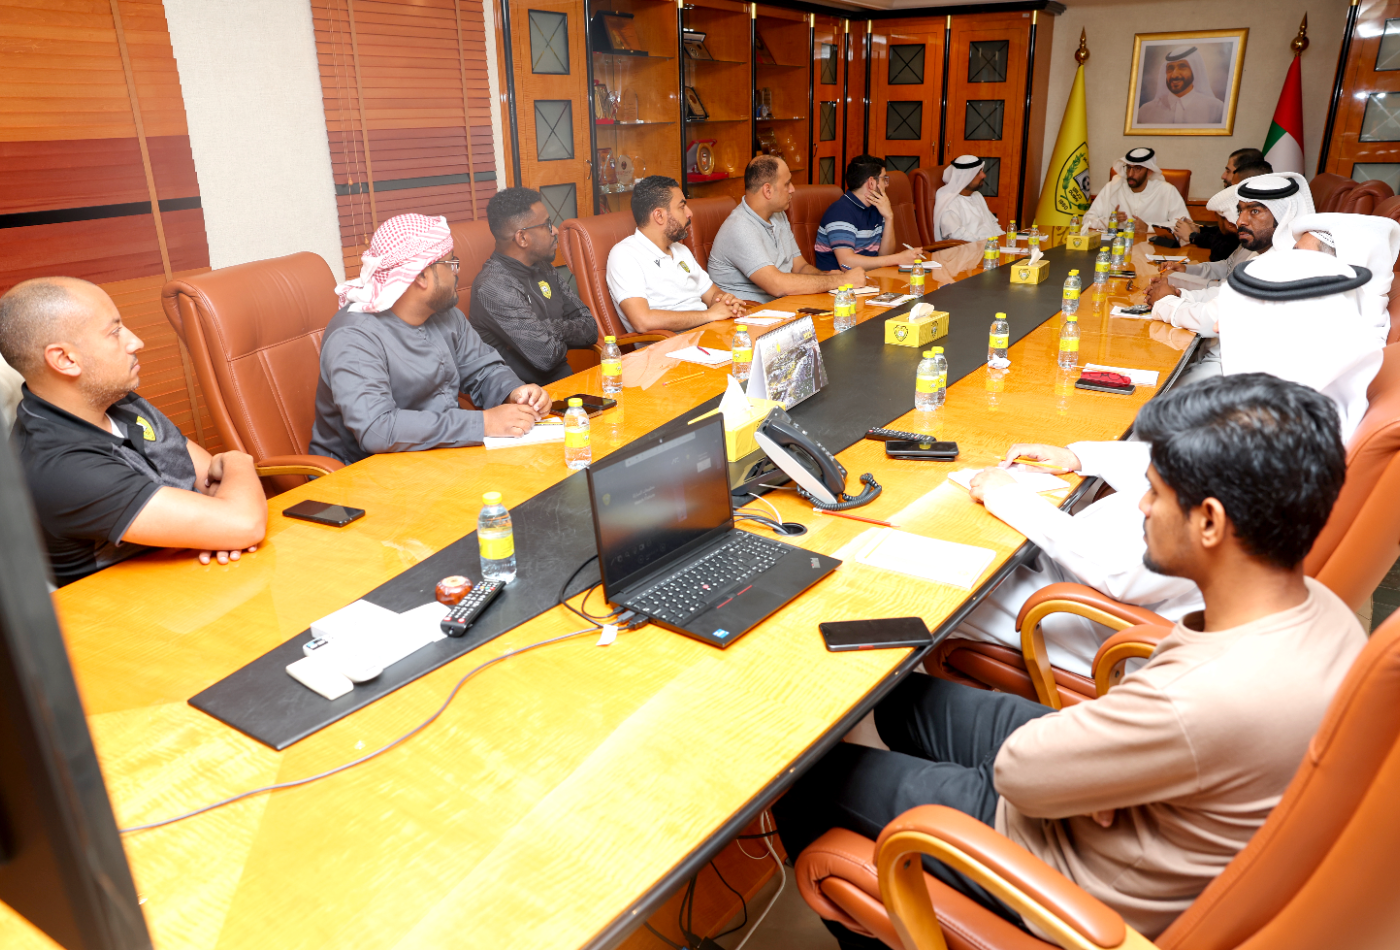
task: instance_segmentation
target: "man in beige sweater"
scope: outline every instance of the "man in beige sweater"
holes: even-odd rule
[[[1147,403],[1138,416],[1136,433],[1152,446],[1148,488],[1139,505],[1145,516],[1146,564],[1153,571],[1194,581],[1203,593],[1205,610],[1184,616],[1145,664],[1102,698],[1056,712],[1012,695],[983,691],[920,675],[909,676],[875,709],[878,729],[890,752],[842,743],[807,773],[774,809],[784,845],[794,855],[832,825],[874,836],[894,817],[917,804],[947,804],[990,824],[1123,915],[1128,924],[1151,938],[1167,927],[1245,846],[1283,795],[1327,706],[1366,639],[1354,615],[1338,597],[1303,573],[1303,560],[1326,521],[1346,475],[1338,413],[1332,401],[1308,388],[1261,373],[1214,378]],[[1019,924],[1018,916],[958,873],[928,858],[929,872]],[[876,947],[879,943],[828,922],[844,948]]]

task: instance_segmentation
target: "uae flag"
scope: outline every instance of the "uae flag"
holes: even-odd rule
[[[1294,172],[1304,175],[1302,98],[1301,91],[1300,56],[1295,54],[1284,84],[1263,149],[1265,159],[1272,167],[1275,172]]]

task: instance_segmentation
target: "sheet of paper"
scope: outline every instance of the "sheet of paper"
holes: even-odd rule
[[[1155,371],[1133,369],[1088,363],[1084,367],[1085,372],[1111,372],[1121,374],[1130,378],[1135,385],[1154,387],[1158,384],[1159,372]]]
[[[888,307],[892,308],[903,304],[911,300],[918,299],[916,295],[908,294],[904,294],[888,300],[876,300],[874,299],[866,301],[866,305],[880,307]]]
[[[696,345],[666,353],[667,357],[681,361],[706,366],[718,366],[731,362],[731,351],[710,347],[702,348]]]
[[[520,437],[484,437],[484,444],[486,449],[496,449],[509,448],[564,441],[564,426],[562,420],[541,422],[537,424],[527,433]]]
[[[1110,316],[1146,320],[1151,318],[1151,312],[1143,313],[1140,314],[1127,312],[1124,307],[1115,304],[1110,311]]]
[[[1145,256],[1147,260],[1154,263],[1167,262],[1185,262],[1189,261],[1189,257],[1185,255],[1157,255],[1149,254]]]
[[[1045,472],[1029,471],[1022,468],[1008,468],[1002,470],[1014,478],[1019,484],[1036,493],[1053,492],[1070,488],[1069,483],[1059,476]],[[967,468],[951,473],[947,479],[965,489],[970,490],[972,480],[982,469]]]
[[[789,312],[769,309],[765,309],[752,312],[742,319],[751,321],[755,318],[760,317],[766,318],[771,317],[779,319],[785,319],[796,315]]]
[[[881,291],[878,286],[870,285],[853,288],[852,293],[857,296],[861,296],[879,294]],[[829,291],[828,294],[834,296],[835,291]]]
[[[796,316],[795,314],[784,314],[781,316],[771,316],[765,317],[761,316],[751,315],[741,318],[736,318],[736,323],[742,323],[748,325],[752,325],[767,326],[779,323],[786,319]]]
[[[869,532],[870,537],[856,549],[852,560],[876,568],[900,573],[960,588],[969,591],[996,556],[993,550],[929,538],[894,529],[876,528]]]

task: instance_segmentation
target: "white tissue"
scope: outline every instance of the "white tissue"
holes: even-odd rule
[[[726,389],[722,397],[719,409],[724,421],[725,428],[730,431],[736,431],[747,421],[750,410],[750,404],[746,395],[736,377],[730,374],[727,378]]]
[[[1032,248],[1028,263],[1028,264],[1034,266],[1043,256],[1039,246]]]

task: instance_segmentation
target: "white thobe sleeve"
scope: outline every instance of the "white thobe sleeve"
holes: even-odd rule
[[[1083,219],[1083,230],[1106,230],[1108,226],[1108,217],[1116,211],[1118,202],[1116,179],[1104,187],[1095,198]]]
[[[1217,323],[1219,314],[1218,297],[1220,288],[1216,287],[1197,291],[1181,291],[1179,301],[1171,311],[1169,317],[1160,318],[1174,326],[1195,331],[1201,337],[1218,337]],[[1168,297],[1158,302],[1158,306],[1172,298]],[[1154,306],[1153,316],[1158,317],[1158,309]]]
[[[1108,441],[1104,442],[1083,442],[1071,443],[1068,447],[1079,458],[1081,465],[1077,473],[1086,477],[1102,477],[1115,491],[1144,493],[1147,487],[1146,471],[1150,463],[1150,444],[1139,441]]]
[[[1170,227],[1181,218],[1190,218],[1189,210],[1179,191],[1169,183],[1161,181],[1166,190],[1158,189],[1163,195],[1153,202],[1155,208],[1160,209],[1153,217],[1160,216],[1161,220],[1147,220],[1149,224]]]
[[[999,227],[988,228],[984,217],[971,201],[955,200],[950,202],[939,219],[943,240],[957,240],[969,242],[977,242],[1000,234]]]

